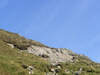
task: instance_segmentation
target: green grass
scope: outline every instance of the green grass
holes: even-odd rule
[[[67,75],[73,75],[73,72],[74,74],[77,70],[78,72],[81,67],[83,69],[81,75],[100,75],[100,64],[98,64],[87,59],[86,59],[79,57],[78,59],[79,61],[75,63],[71,63],[67,62],[68,63],[62,63],[62,66],[63,68],[61,72],[65,73],[64,72],[65,68],[66,69],[71,72],[70,73],[70,74]],[[61,75],[61,74],[60,73],[60,75]]]
[[[45,75],[46,72],[49,72],[51,66],[49,62],[48,62],[42,58],[41,57],[30,54],[28,54],[28,53],[24,51],[20,51],[20,50],[24,50],[25,49],[29,46],[32,45],[44,47],[49,47],[47,46],[46,46],[38,42],[31,40],[25,39],[25,38],[18,35],[19,34],[14,34],[6,31],[0,30],[0,75],[29,75],[28,72],[28,70],[23,68],[22,66],[23,64],[25,65],[32,66],[30,65],[34,66],[35,70],[34,68],[34,74],[32,75]],[[59,70],[58,75],[72,75],[81,68],[83,68],[82,74],[80,75],[100,75],[100,64],[95,63],[90,60],[89,59],[85,57],[79,56],[78,59],[79,60],[75,63],[65,62],[67,63],[60,63],[60,64],[62,68],[60,69]],[[14,44],[15,48],[12,48],[6,44],[9,43]],[[70,73],[68,74],[65,73],[65,69],[66,70],[70,71]],[[55,66],[54,68],[56,68]]]
[[[4,41],[5,42],[10,43],[14,45],[18,48],[24,50],[28,48],[26,47],[30,47],[28,46],[33,45],[43,47],[49,47],[41,43],[34,40],[30,40],[23,37],[15,33],[13,33],[6,31],[0,29],[0,39]]]
[[[9,47],[6,43],[0,40],[0,75],[28,75],[28,71],[22,67],[23,64],[31,66],[29,65],[33,65],[35,68],[36,73],[40,73],[40,75],[43,75],[43,73],[48,71],[48,69],[49,63],[41,58],[37,56],[30,54],[28,54],[24,52],[20,52],[17,48],[13,49]]]

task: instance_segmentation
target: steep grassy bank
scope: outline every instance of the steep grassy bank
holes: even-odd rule
[[[15,33],[13,33],[6,31],[0,29],[0,39],[5,42],[13,44],[13,45],[22,50],[28,49],[26,48],[29,47],[31,45],[33,45],[43,47],[49,47],[41,43],[34,40],[30,40],[23,37]]]
[[[23,63],[25,65],[33,66],[32,65],[36,68],[35,69],[34,71],[36,75],[44,75],[44,71],[45,72],[49,70],[47,69],[49,64],[44,60],[41,58],[37,56],[32,55],[24,52],[20,52],[17,48],[13,49],[7,45],[8,44],[0,40],[0,75],[28,75],[28,71],[22,67]]]
[[[50,63],[43,58],[42,58],[39,56],[35,56],[34,54],[30,54],[25,51],[25,48],[26,50],[28,46],[33,45],[41,47],[49,47],[47,46],[46,46],[38,42],[26,39],[25,38],[20,36],[17,34],[12,33],[2,30],[0,30],[0,75],[29,75],[29,71],[24,67],[27,66],[33,66],[34,69],[33,70],[34,73],[31,75],[44,75],[49,74],[47,75],[52,75],[54,74],[53,71],[50,70],[53,69],[56,71],[56,74],[61,75],[76,75],[77,71],[78,72],[81,68],[82,70],[80,75],[100,75],[100,64],[98,64],[94,62],[93,62],[87,58],[83,56],[77,55],[76,53],[77,61],[73,62],[71,62],[59,63],[59,66],[50,64]],[[16,47],[12,48],[12,47],[8,45],[8,43],[12,44]],[[61,66],[60,67],[60,68],[57,67]]]

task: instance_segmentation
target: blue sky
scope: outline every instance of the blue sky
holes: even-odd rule
[[[63,48],[67,48],[73,50],[74,52],[84,54],[91,58],[93,60],[97,62],[100,62],[100,0],[0,0],[0,28],[3,29],[13,32],[14,32],[18,33],[27,38],[39,41],[49,46],[54,47]]]

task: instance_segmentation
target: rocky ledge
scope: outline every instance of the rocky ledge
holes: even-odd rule
[[[76,58],[76,54],[72,52],[72,51],[65,48],[50,48],[35,46],[33,45],[27,48],[27,52],[30,53],[34,54],[38,56],[40,56],[52,63],[56,63],[65,62],[74,62],[75,60],[74,59]]]

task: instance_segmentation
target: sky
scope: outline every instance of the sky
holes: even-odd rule
[[[36,40],[51,47],[60,48],[67,48],[79,54],[83,54],[87,56],[93,60],[93,61],[100,62],[100,0],[0,0],[0,29],[3,29],[8,31],[17,33],[27,38],[31,39]]]

